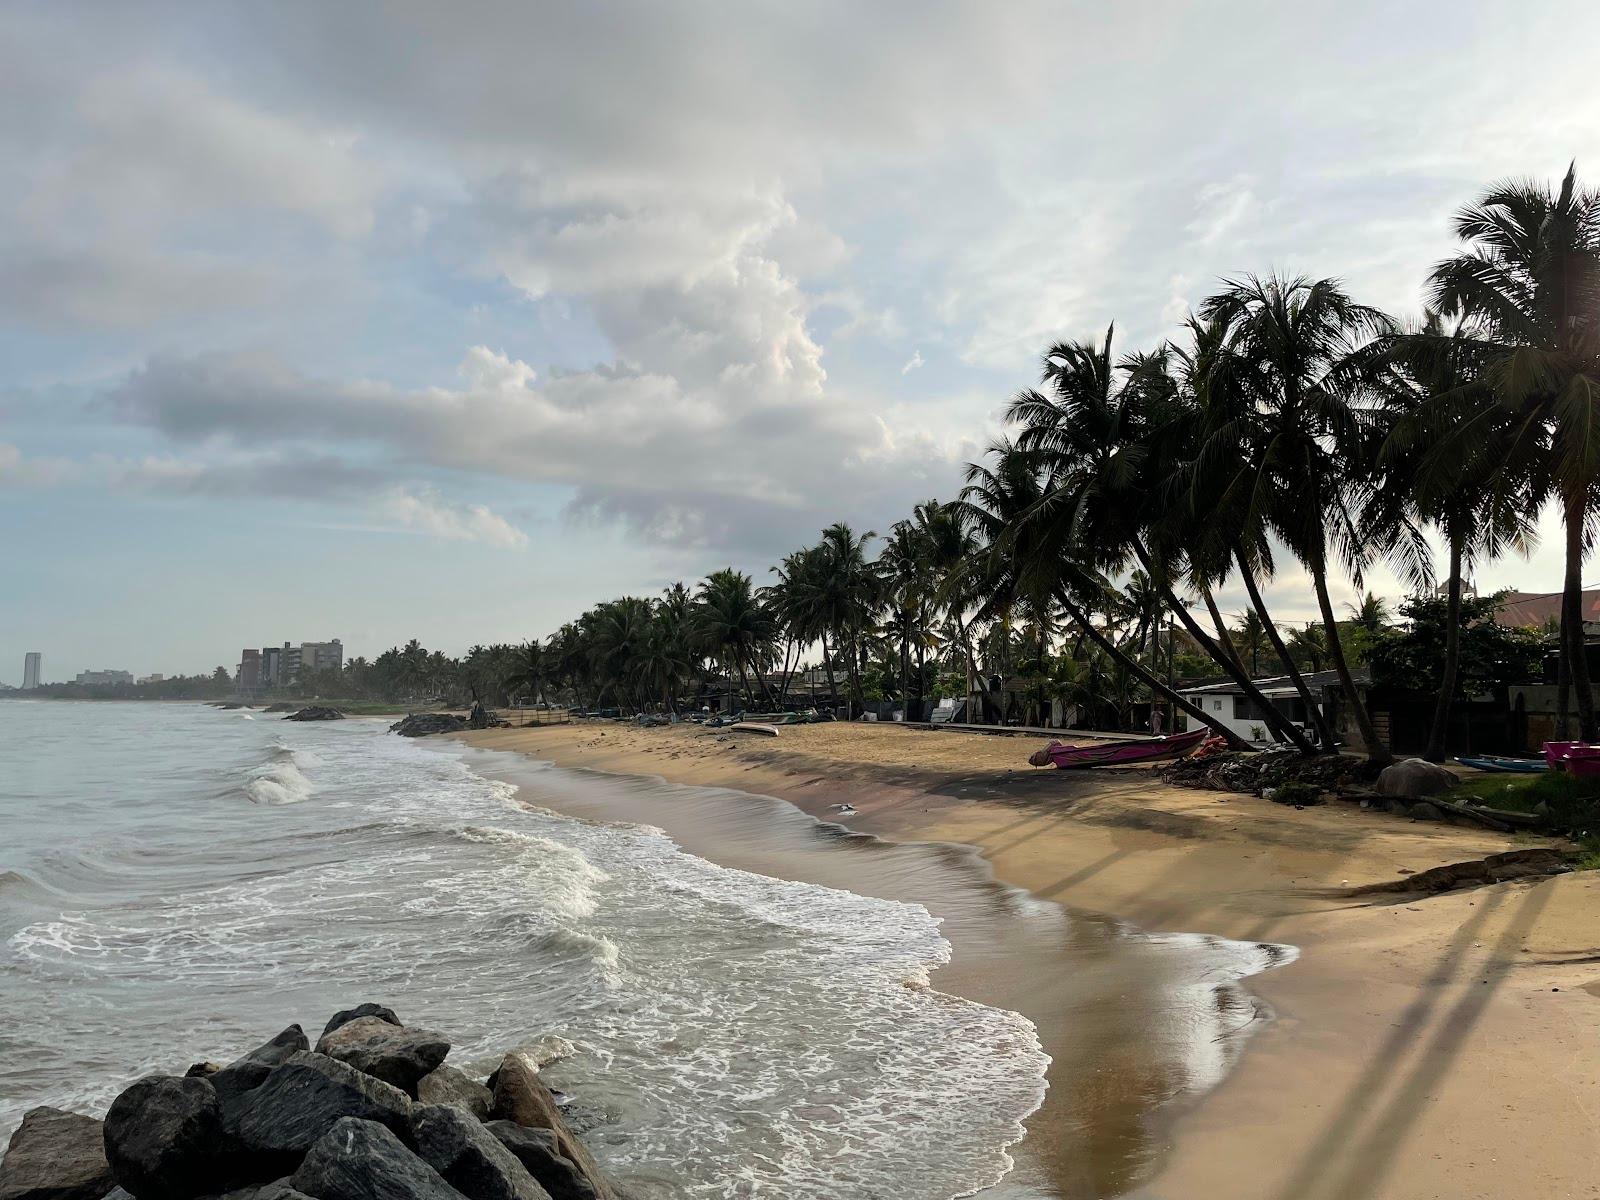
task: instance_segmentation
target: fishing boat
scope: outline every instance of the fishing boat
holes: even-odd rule
[[[1577,742],[1545,742],[1544,754],[1550,768],[1578,777],[1600,776],[1600,744]]]
[[[1546,760],[1486,755],[1482,756],[1457,756],[1456,762],[1476,770],[1495,773],[1536,773],[1548,771],[1551,766]]]
[[[1135,741],[1076,746],[1053,742],[1029,758],[1030,764],[1037,766],[1054,766],[1059,769],[1071,769],[1110,765],[1121,765],[1183,756],[1201,744],[1209,734],[1209,730],[1194,731]]]

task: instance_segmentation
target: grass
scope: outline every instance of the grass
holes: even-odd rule
[[[1578,869],[1600,869],[1600,777],[1577,778],[1562,772],[1553,772],[1508,778],[1500,775],[1487,774],[1465,780],[1447,794],[1450,800],[1510,811],[1546,814],[1551,828],[1569,833],[1579,848]]]

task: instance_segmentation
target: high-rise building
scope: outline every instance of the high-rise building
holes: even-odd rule
[[[26,652],[22,688],[26,690],[36,689],[40,684],[41,652]]]
[[[314,671],[336,671],[342,669],[343,661],[343,649],[340,640],[336,638],[328,642],[313,642],[303,643],[300,648],[300,669]]]
[[[244,693],[253,693],[260,685],[261,652],[253,648],[244,648],[241,653],[241,659],[236,679],[239,690]]]

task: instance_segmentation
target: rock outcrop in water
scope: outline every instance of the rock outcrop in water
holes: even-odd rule
[[[433,1031],[407,1027],[384,1005],[366,1004],[335,1014],[313,1050],[297,1024],[227,1066],[199,1062],[184,1075],[149,1075],[119,1094],[103,1120],[42,1106],[28,1112],[0,1162],[0,1200],[195,1200],[579,1200],[621,1200],[568,1122],[532,1063],[517,1051],[508,1054],[485,1084],[444,1063],[450,1042]]]
[[[410,715],[390,726],[390,731],[406,737],[418,737],[463,730],[469,727],[466,719],[458,715],[445,713],[423,713]]]
[[[344,719],[344,714],[338,710],[325,706],[310,706],[299,709],[281,719],[292,721],[327,721]]]

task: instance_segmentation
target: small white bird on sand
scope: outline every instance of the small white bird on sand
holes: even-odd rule
[[[843,803],[832,806],[834,810],[838,811],[842,815],[854,814],[857,810],[854,806],[848,803]]]

